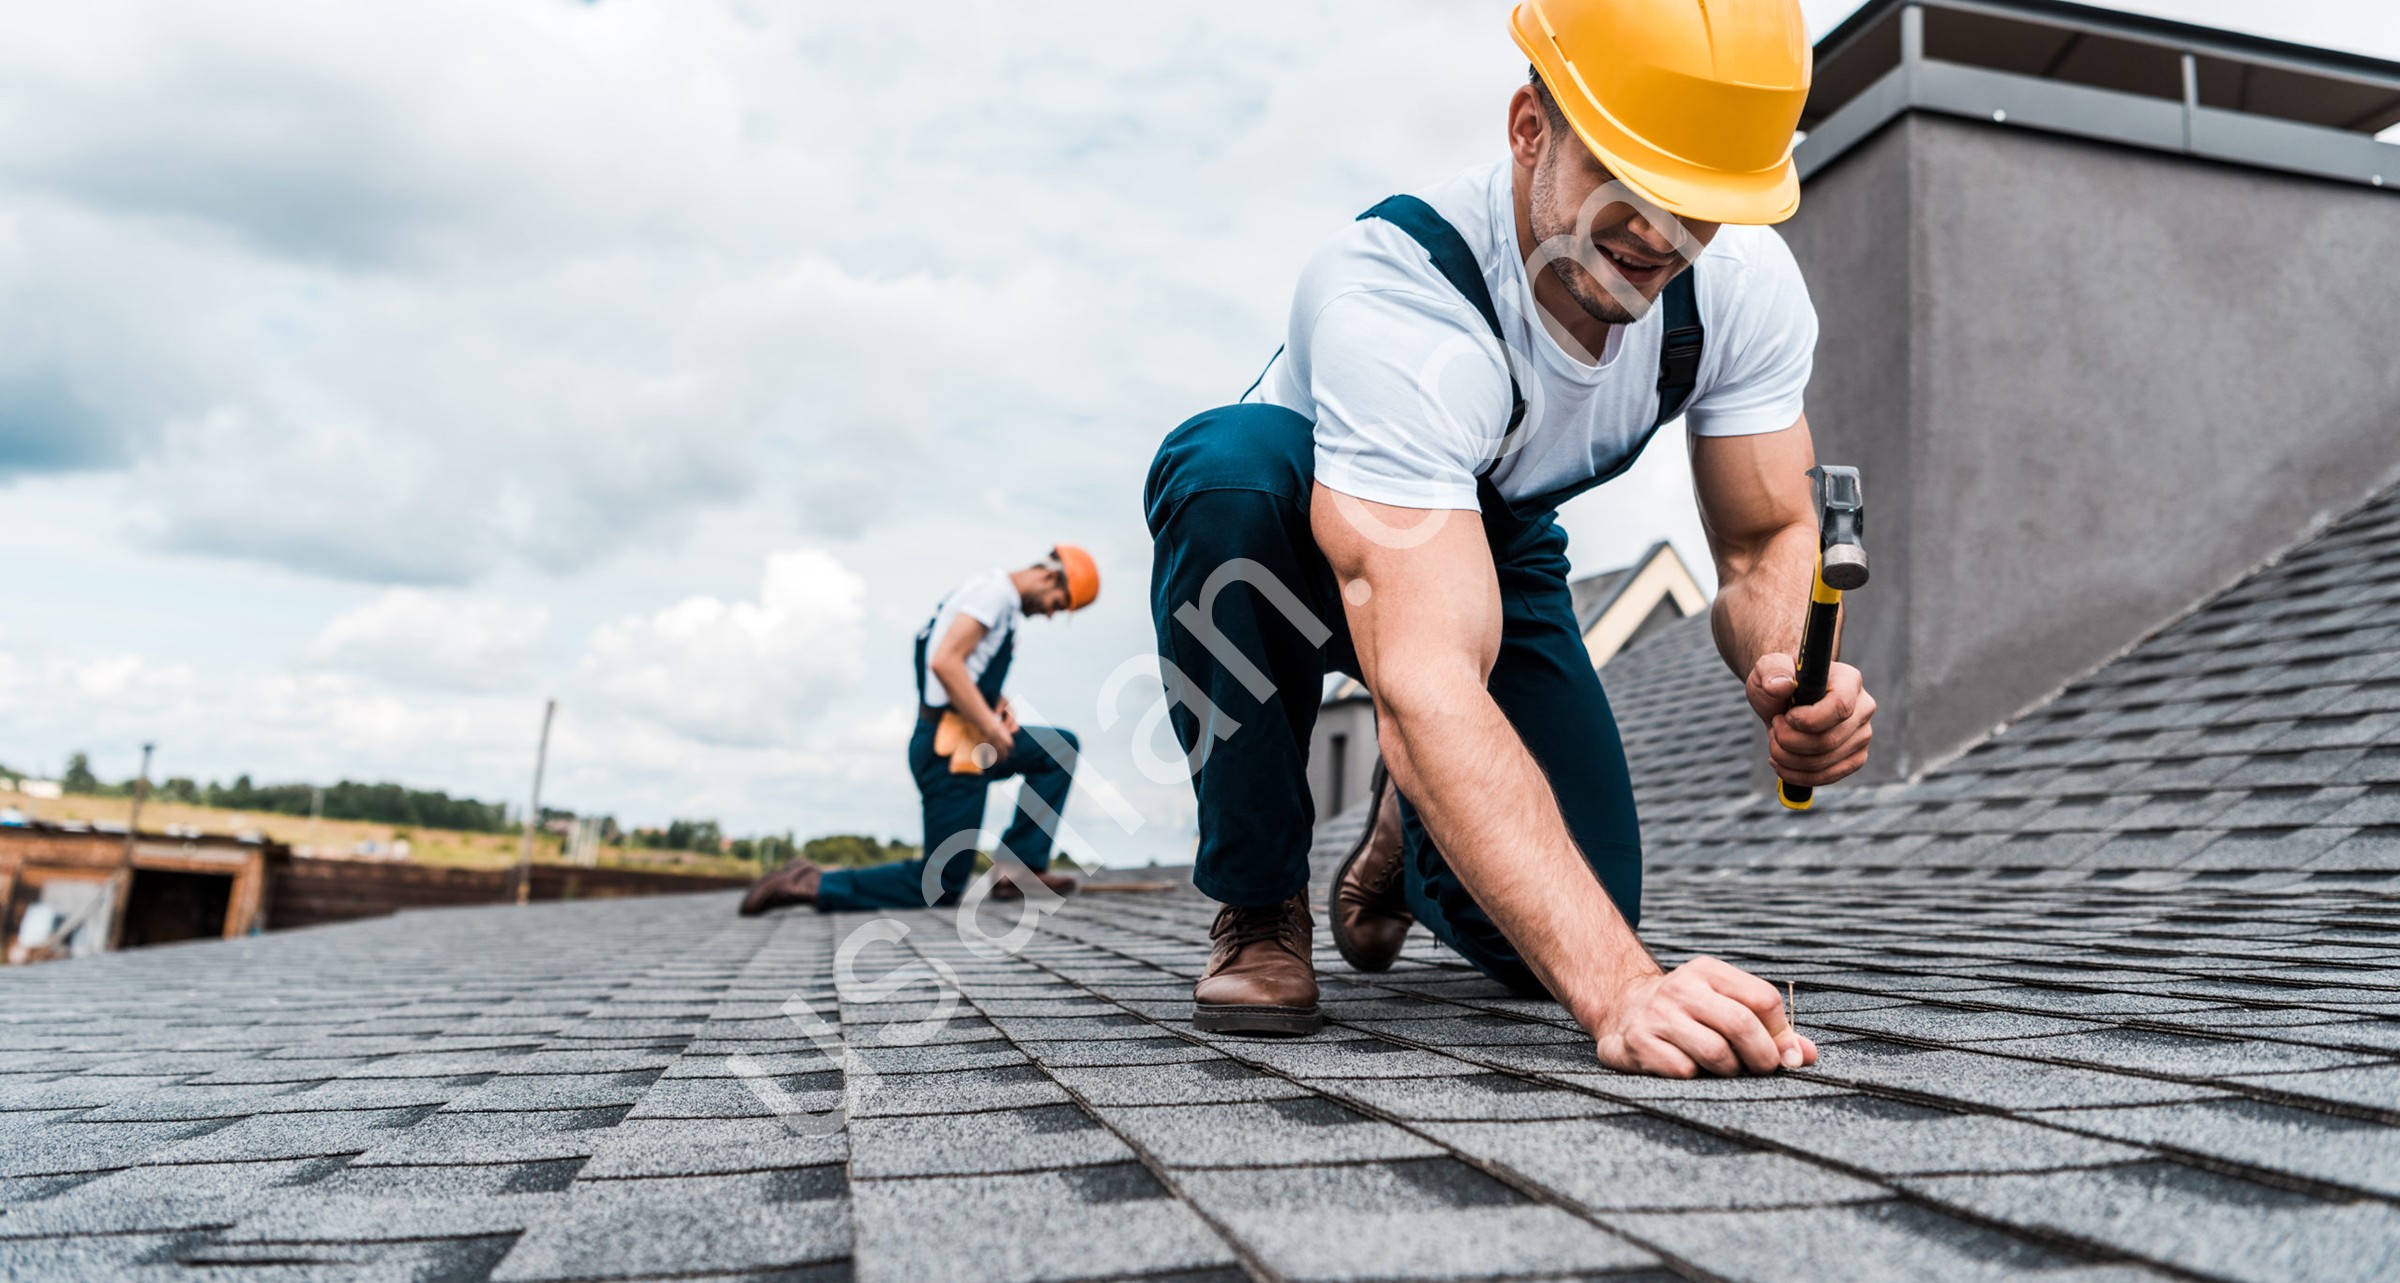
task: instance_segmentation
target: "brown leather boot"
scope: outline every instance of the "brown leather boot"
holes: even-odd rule
[[[1323,1025],[1311,955],[1313,923],[1304,892],[1280,904],[1253,908],[1225,905],[1211,927],[1212,952],[1207,970],[1195,986],[1193,1026],[1202,1032],[1273,1036],[1299,1036],[1317,1032]]]
[[[1342,958],[1354,969],[1365,972],[1386,971],[1399,954],[1414,920],[1407,906],[1403,885],[1404,849],[1398,792],[1391,784],[1385,767],[1378,763],[1369,789],[1373,804],[1366,828],[1335,874],[1329,895],[1328,914],[1331,936]]]
[[[1063,897],[1074,894],[1080,887],[1080,880],[1071,875],[1046,871],[1033,874],[1041,884],[1055,894]],[[1023,899],[1024,893],[1017,883],[1004,874],[995,881],[987,898],[997,901],[1014,901]]]
[[[756,881],[747,891],[739,910],[741,916],[756,916],[783,905],[814,902],[824,869],[805,858],[797,858],[785,867]]]

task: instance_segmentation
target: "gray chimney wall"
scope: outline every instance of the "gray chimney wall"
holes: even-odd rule
[[[1863,468],[1873,582],[1850,600],[1844,658],[1861,666],[1882,703],[1869,782],[1901,777],[1942,761],[2400,477],[2400,199],[2390,192],[1912,112],[1816,174],[1784,233],[1805,272],[1822,324],[1807,410],[1821,459]]]

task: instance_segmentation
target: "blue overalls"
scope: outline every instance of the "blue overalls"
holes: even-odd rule
[[[1170,719],[1195,771],[1200,837],[1194,884],[1213,899],[1240,907],[1276,904],[1306,890],[1314,811],[1305,771],[1325,673],[1360,674],[1336,580],[1310,529],[1313,424],[1289,408],[1252,402],[1211,409],[1177,427],[1162,443],[1145,486],[1145,516],[1154,540],[1153,616],[1172,692],[1184,677],[1218,710],[1207,727],[1187,703],[1175,702]],[[1642,865],[1637,817],[1626,762],[1611,711],[1577,626],[1567,579],[1566,535],[1556,523],[1556,505],[1623,472],[1658,427],[1680,412],[1695,383],[1702,339],[1692,273],[1686,270],[1665,291],[1659,414],[1624,458],[1574,486],[1511,506],[1491,484],[1488,464],[1478,481],[1479,502],[1504,608],[1502,643],[1487,689],[1546,775],[1578,848],[1629,924],[1639,922]],[[1531,997],[1545,994],[1539,980],[1457,877],[1404,797],[1405,896],[1416,919],[1486,974]],[[1395,196],[1360,216],[1384,218],[1410,233],[1507,346],[1478,265],[1457,231],[1420,200]],[[1318,624],[1308,629],[1262,592],[1224,577],[1243,558],[1288,587]],[[1273,685],[1263,699],[1211,649],[1230,645]],[[1217,638],[1207,640],[1174,616],[1187,604],[1212,621]],[[1525,408],[1519,395],[1509,426],[1516,428]],[[1221,738],[1225,720],[1240,726]]]
[[[915,637],[914,660],[919,703],[917,724],[908,748],[909,767],[921,793],[924,841],[919,858],[865,868],[828,870],[821,878],[815,905],[822,912],[926,907],[923,885],[924,861],[956,835],[980,830],[989,783],[1017,775],[1050,817],[1061,813],[1071,786],[1078,738],[1064,729],[1025,727],[1016,736],[1011,753],[979,774],[952,774],[947,756],[935,753],[933,743],[943,710],[924,703],[928,680],[927,659],[932,621]],[[1037,873],[1050,863],[1052,834],[1022,805],[1001,839],[1001,846]],[[963,839],[942,868],[940,904],[955,904],[974,873],[974,839]],[[1013,657],[1014,631],[1004,639],[976,686],[987,702],[996,705]],[[1044,744],[1062,742],[1068,747],[1066,761],[1054,756]]]

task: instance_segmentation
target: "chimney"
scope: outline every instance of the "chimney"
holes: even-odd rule
[[[1870,781],[1898,779],[1943,761],[2400,476],[2400,148],[2373,139],[2400,119],[2400,64],[2045,0],[1905,4],[1872,1],[1822,41],[1799,156],[1806,196],[1784,233],[1804,270],[1823,324],[1807,409],[1821,459],[1863,469],[1873,583],[1850,598],[1844,657],[1862,667],[1882,704]]]

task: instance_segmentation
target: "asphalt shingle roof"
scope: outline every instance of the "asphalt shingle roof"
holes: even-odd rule
[[[2177,877],[2284,884],[2309,879],[2377,884],[2400,874],[2400,493],[2383,497],[2085,678],[1965,754],[1911,783],[1825,790],[1815,813],[1791,815],[1754,787],[1752,720],[1698,619],[1683,621],[1629,649],[1602,672],[1629,749],[1651,867],[1837,868],[1858,871],[1936,866],[2072,877]]]
[[[0,972],[0,1275],[13,1278],[792,1279],[2204,1278],[2262,1280],[2400,1278],[2400,743],[2399,502],[2364,511],[1948,766],[1911,785],[1826,791],[1819,813],[1792,819],[1748,792],[1749,717],[1695,621],[1633,647],[1606,671],[1633,756],[1652,854],[1643,933],[1668,963],[1706,951],[1792,983],[1823,1060],[1799,1074],[1681,1082],[1609,1074],[1557,1006],[1510,997],[1420,933],[1389,974],[1349,974],[1320,938],[1328,1031],[1293,1043],[1200,1035],[1187,1020],[1212,906],[1191,892],[1080,896],[1013,953],[970,946],[950,913],[893,914],[906,933],[860,953],[851,993],[836,985],[836,955],[868,919],[795,912],[744,921],[727,895],[437,911],[244,940],[154,949]],[[1355,811],[1319,832],[1321,869],[1357,830]],[[938,964],[957,980],[948,1006],[925,976]]]
[[[1190,893],[1084,897],[1013,957],[978,957],[942,913],[897,914],[909,935],[862,956],[862,975],[938,960],[958,977],[961,1005],[933,1037],[911,1044],[934,990],[921,984],[883,1004],[842,1001],[832,976],[847,917],[735,918],[729,896],[463,910],[19,970],[0,980],[10,1035],[0,1068],[0,1273],[33,1278],[228,1276],[562,1279],[716,1275],[888,1279],[1558,1277],[1661,1270],[1688,1276],[2358,1278],[2400,1275],[2400,901],[2373,886],[2035,878],[1914,870],[1875,875],[1668,870],[1650,886],[1647,936],[1668,960],[1710,951],[1798,984],[1800,1014],[1825,1051],[1808,1073],[1683,1083],[1608,1074],[1557,1007],[1507,996],[1420,936],[1390,974],[1326,973],[1327,1034],[1291,1043],[1208,1037],[1188,1028],[1188,993],[1211,906]],[[856,1047],[846,1127],[816,1135],[773,1114],[831,1108],[844,1079],[780,1008],[796,995],[823,1014],[825,1043]],[[442,1020],[510,1024],[510,1034],[455,1033]]]

